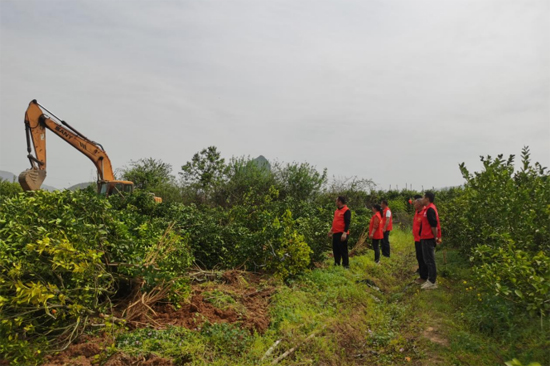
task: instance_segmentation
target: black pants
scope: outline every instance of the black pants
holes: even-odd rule
[[[380,240],[382,239],[372,239],[372,246],[374,250],[375,254],[375,262],[378,263],[380,262]]]
[[[415,242],[416,258],[418,263],[419,268],[419,272],[420,278],[424,279],[424,280],[428,279],[428,268],[424,261],[421,242],[419,242],[421,241]]]
[[[382,240],[382,246],[381,244],[382,250],[382,255],[386,257],[390,257],[390,246],[389,237],[390,231],[385,231],[384,234],[384,236]]]
[[[437,274],[435,258],[435,250],[436,244],[435,239],[424,239],[426,240],[421,240],[421,244],[422,248],[423,258],[428,270],[428,280],[433,283],[437,282],[436,281]]]
[[[342,233],[333,233],[333,253],[334,257],[335,265],[340,265],[341,260],[344,267],[349,267],[348,244],[348,237],[345,241],[341,241]]]

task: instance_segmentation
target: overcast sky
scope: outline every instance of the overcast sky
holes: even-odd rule
[[[472,169],[480,169],[479,155],[519,154],[523,145],[531,146],[533,160],[550,167],[550,1],[363,0],[215,1],[58,1],[0,0],[0,168],[17,174],[28,167],[23,119],[29,101],[34,99],[92,139],[103,144],[116,169],[140,158],[153,157],[172,164],[175,175],[196,151],[215,144],[224,157],[261,154],[270,160],[308,162],[336,176],[356,176],[373,179],[381,188],[410,185],[414,188],[453,186],[463,182],[457,165],[463,161]],[[48,175],[45,184],[60,188],[96,178],[93,164],[52,133],[48,137]]]

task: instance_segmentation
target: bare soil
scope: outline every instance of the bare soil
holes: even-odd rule
[[[270,299],[275,291],[275,287],[267,285],[260,275],[242,271],[232,270],[224,273],[221,282],[210,282],[192,285],[190,298],[177,309],[170,304],[158,303],[152,306],[152,312],[142,314],[134,323],[142,327],[148,326],[157,329],[163,329],[169,326],[182,326],[194,331],[199,331],[205,322],[213,323],[232,323],[250,331],[263,334],[271,323],[268,310]],[[97,364],[95,356],[100,354],[106,345],[113,342],[104,336],[95,337],[82,336],[66,350],[58,354],[47,356],[43,366],[91,366]],[[170,360],[154,356],[142,359],[127,356],[123,354],[115,354],[103,365],[108,366],[134,365],[139,366],[170,366],[174,363]],[[235,306],[231,306],[221,309],[205,299],[204,293],[213,289],[226,294],[235,300]]]

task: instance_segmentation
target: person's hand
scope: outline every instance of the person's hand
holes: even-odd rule
[[[371,239],[372,241],[373,238],[369,233],[368,238],[369,239]]]
[[[442,243],[442,241],[441,237],[437,238],[436,239],[436,244],[438,244],[438,245]]]
[[[341,237],[341,241],[345,241],[347,238],[347,233],[344,232]]]
[[[329,238],[332,237],[333,234],[331,230],[330,232],[329,230],[328,235]]]

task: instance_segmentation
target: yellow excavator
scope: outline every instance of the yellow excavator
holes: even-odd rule
[[[99,194],[107,196],[117,193],[132,193],[134,185],[131,181],[116,180],[113,171],[111,162],[102,145],[89,139],[67,123],[59,118],[39,104],[36,100],[31,100],[25,114],[25,123],[28,157],[32,167],[19,175],[19,183],[25,191],[39,190],[46,177],[46,129],[50,130],[90,159],[94,164],[97,170],[97,186]],[[162,202],[161,197],[154,197],[156,202]],[[32,154],[31,141],[34,147],[35,155]],[[50,116],[44,114],[43,110],[47,112]]]

